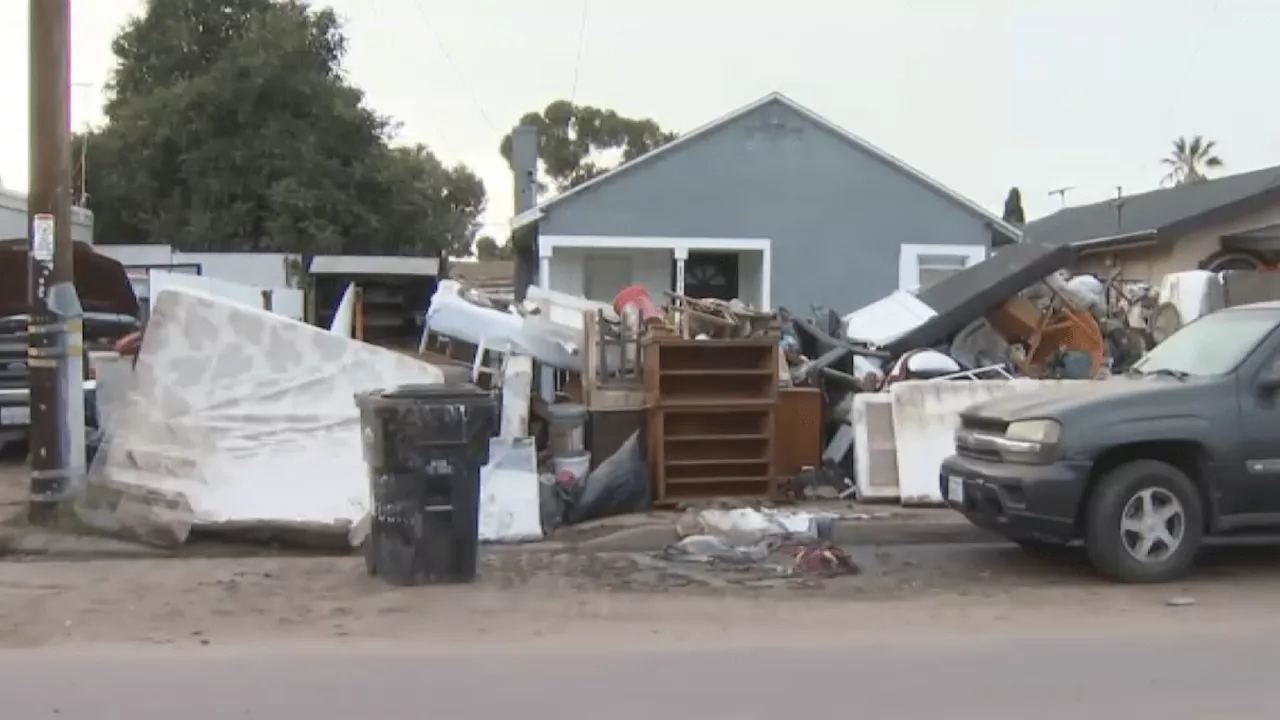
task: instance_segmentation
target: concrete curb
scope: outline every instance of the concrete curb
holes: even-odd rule
[[[0,558],[45,559],[53,561],[98,560],[127,560],[172,558],[182,556],[174,551],[109,538],[26,528],[20,529],[10,528],[0,532]]]
[[[232,559],[237,558],[342,556],[341,552],[294,551],[240,544],[205,543],[174,549],[163,548],[96,536],[77,535],[31,528],[0,529],[0,559],[64,561],[164,559]],[[977,528],[960,518],[943,520],[917,517],[890,518],[837,518],[832,525],[831,538],[835,544],[849,546],[947,544],[980,544],[999,540],[998,536]],[[642,553],[659,551],[680,540],[674,523],[655,522],[622,528],[596,537],[578,540],[558,540],[553,536],[546,541],[513,545],[486,545],[485,550],[497,552],[523,552]]]
[[[838,545],[915,545],[938,544],[981,544],[1000,540],[999,536],[974,526],[966,520],[958,516],[953,519],[941,520],[922,520],[918,518],[856,519],[840,519],[834,523],[831,533],[832,542]]]
[[[834,544],[848,546],[885,545],[969,544],[981,544],[1000,540],[998,536],[974,526],[961,518],[953,520],[922,520],[918,518],[870,519],[839,518],[832,523],[831,540]],[[555,543],[564,549],[574,549],[585,552],[651,552],[661,550],[681,539],[674,526],[655,524],[622,529],[596,538],[577,542]],[[535,546],[520,546],[531,549]]]

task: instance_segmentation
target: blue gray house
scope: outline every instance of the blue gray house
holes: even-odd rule
[[[667,289],[698,297],[740,298],[758,307],[785,306],[806,314],[810,305],[822,305],[847,313],[899,289],[911,291],[984,259],[994,242],[1017,241],[1020,231],[968,199],[781,94],[774,93],[690,132],[667,145],[540,204],[532,202],[536,141],[533,128],[518,128],[512,139],[517,181],[517,215],[513,222],[517,247],[517,281],[607,301],[624,285],[643,284],[659,302]]]

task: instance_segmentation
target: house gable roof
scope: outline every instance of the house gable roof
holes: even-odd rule
[[[892,155],[796,102],[782,93],[774,92],[703,125],[648,153],[614,168],[574,188],[568,190],[514,217],[512,223],[513,231],[534,224],[552,207],[616,176],[690,144],[697,139],[727,124],[771,103],[781,104],[866,153],[899,170],[923,185],[958,204],[987,221],[1002,233],[1015,240],[1021,238],[1022,232],[996,215]]]
[[[1181,185],[1082,206],[1068,207],[1027,224],[1023,231],[1027,240],[1048,245],[1061,245],[1154,233],[1169,226],[1248,199],[1262,193],[1280,188],[1280,166],[1223,177],[1199,183]]]

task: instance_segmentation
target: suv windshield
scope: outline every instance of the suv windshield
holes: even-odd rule
[[[1268,308],[1217,312],[1197,320],[1179,330],[1153,349],[1132,367],[1132,371],[1144,374],[1169,373],[1180,375],[1207,376],[1226,374],[1234,370],[1245,358],[1280,322],[1280,310]]]

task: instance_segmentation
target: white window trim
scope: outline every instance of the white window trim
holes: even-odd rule
[[[550,290],[550,260],[557,249],[562,248],[635,250],[640,249],[666,249],[671,251],[678,265],[686,259],[689,252],[708,251],[743,251],[761,253],[762,271],[759,302],[761,308],[772,308],[772,269],[771,240],[767,238],[706,238],[684,237],[552,235],[540,235],[538,239],[539,257],[538,284]],[[681,287],[683,274],[678,269],[677,277]]]
[[[987,249],[986,245],[944,245],[902,244],[900,248],[899,265],[899,289],[906,292],[916,292],[920,287],[920,257],[932,255],[943,255],[964,257],[966,269],[986,259]]]

